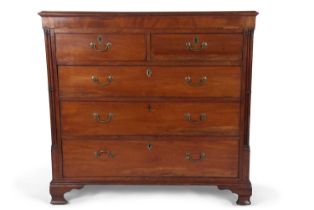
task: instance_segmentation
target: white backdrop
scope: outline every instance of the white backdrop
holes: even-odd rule
[[[50,146],[50,127],[44,38],[40,18],[37,13],[42,10],[139,11],[195,11],[234,10],[254,10],[258,11],[254,46],[251,127],[251,179],[253,187],[252,205],[247,208],[260,209],[276,209],[283,207],[306,209],[311,206],[313,197],[314,123],[314,93],[314,54],[313,7],[311,1],[229,0],[158,0],[128,1],[116,0],[112,1],[80,0],[32,0],[24,1],[10,0],[0,2],[0,97],[0,138],[1,142],[0,153],[1,169],[0,173],[1,183],[0,187],[1,209],[16,209],[26,207],[43,210],[54,208],[49,204],[50,198],[48,188],[51,177]],[[82,191],[75,190],[65,196],[70,200],[70,205],[57,207],[63,209],[139,209],[233,209],[236,196],[228,191],[219,191],[215,187],[199,186],[156,187],[144,186],[87,186]]]

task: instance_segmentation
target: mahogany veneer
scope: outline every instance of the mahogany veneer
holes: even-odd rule
[[[52,178],[50,189],[53,204],[65,204],[64,193],[91,184],[173,184],[216,185],[220,189],[228,189],[238,194],[237,204],[245,205],[249,204],[252,191],[249,175],[249,126],[253,37],[257,12],[170,12],[162,13],[59,12],[41,12],[45,37],[48,73],[52,139]]]

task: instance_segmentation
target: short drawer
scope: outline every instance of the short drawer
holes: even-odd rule
[[[146,40],[144,34],[56,34],[56,55],[58,64],[100,64],[106,61],[142,61],[146,59]]]
[[[101,67],[89,66],[80,67],[74,66],[60,66],[58,74],[59,76],[59,88],[61,97],[95,97],[118,96],[134,96],[138,97],[145,96],[172,97],[240,97],[241,71],[240,67],[199,67],[194,66],[190,67],[180,66],[173,67],[167,66],[168,67],[154,66],[150,67],[140,66],[105,66]]]
[[[242,56],[242,50],[243,34],[201,34],[197,35],[193,34],[153,34],[151,40],[151,48],[152,50],[151,54],[152,60],[161,61],[195,61],[204,62],[202,61],[215,62],[225,64],[241,64]]]
[[[107,140],[104,141],[100,140],[71,140],[63,141],[63,171],[64,177],[69,178],[89,177],[132,176],[148,177],[155,176],[175,176],[186,177],[190,176],[201,177],[237,177],[238,171],[238,139],[208,140],[200,140],[196,138],[191,141],[180,140],[166,141],[162,140],[150,141],[128,140],[119,141]]]
[[[63,101],[61,104],[61,114],[62,134],[65,136],[122,135],[206,135],[210,134],[215,135],[227,135],[232,136],[239,135],[239,128],[240,104],[235,102],[219,103],[210,103],[192,102],[188,103],[172,102],[103,102],[70,102]]]

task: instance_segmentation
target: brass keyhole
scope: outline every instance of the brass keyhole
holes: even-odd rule
[[[146,73],[146,74],[148,78],[152,76],[152,72],[153,73],[151,68],[147,68]]]
[[[148,144],[147,147],[148,150],[150,151],[152,149],[153,145],[152,144]]]
[[[99,44],[102,44],[103,39],[102,35],[98,35],[97,40]]]
[[[194,38],[194,43],[197,44],[199,43],[199,38],[196,34]]]

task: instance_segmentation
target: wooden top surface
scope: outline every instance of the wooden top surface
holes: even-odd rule
[[[196,15],[217,16],[257,16],[259,12],[253,11],[217,11],[209,12],[211,11],[191,12],[98,12],[78,11],[42,11],[38,13],[41,17],[71,17],[75,16],[84,17],[88,17],[109,16],[113,16],[111,15],[118,16],[116,15],[125,16],[123,15],[130,16],[153,16],[151,15],[166,16],[177,15],[181,16],[188,15]]]
[[[158,29],[156,30],[165,29],[207,29],[212,28],[233,29],[240,30],[244,28],[255,28],[255,18],[258,13],[254,11],[205,12],[73,12],[69,12],[43,11],[39,13],[43,20],[43,28],[60,29],[78,29],[97,28],[134,29]]]

